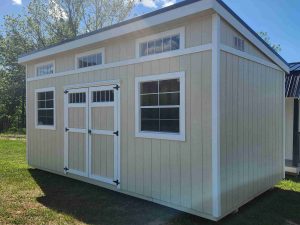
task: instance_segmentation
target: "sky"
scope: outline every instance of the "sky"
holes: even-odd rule
[[[281,45],[282,50],[279,54],[288,62],[293,62],[300,61],[300,0],[222,0],[236,13],[256,32],[262,31],[267,32],[270,37],[272,43]],[[175,3],[181,0],[143,0],[138,4],[136,5],[131,15],[132,16],[140,15]],[[8,14],[13,15],[22,12],[22,8],[27,6],[30,0],[0,0],[0,25],[3,24],[3,16]]]

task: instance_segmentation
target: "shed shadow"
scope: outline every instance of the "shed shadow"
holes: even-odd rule
[[[36,169],[29,169],[30,174],[42,190],[45,195],[37,198],[38,202],[47,207],[58,212],[67,214],[87,224],[118,225],[142,225],[146,224],[150,225],[167,224],[202,224],[208,225],[212,224],[216,225],[227,224],[271,224],[300,224],[300,193],[275,188],[274,190],[265,193],[241,208],[237,214],[228,216],[217,223],[150,202],[119,193],[86,183],[69,178],[57,175]]]

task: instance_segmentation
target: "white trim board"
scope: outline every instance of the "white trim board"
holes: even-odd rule
[[[211,123],[212,127],[212,191],[213,213],[212,211],[213,216],[217,218],[221,216],[221,188],[220,155],[220,20],[220,16],[217,14],[213,14],[212,17],[212,85],[211,89],[212,99],[212,103],[211,107],[212,113],[212,119]]]
[[[52,78],[57,77],[76,74],[81,73],[95,71],[101,69],[105,69],[117,67],[130,65],[140,63],[157,60],[172,57],[183,56],[181,55],[191,54],[204,51],[208,51],[212,49],[211,44],[204,44],[206,45],[202,45],[194,47],[183,49],[176,50],[155,55],[147,56],[139,58],[136,58],[128,60],[100,65],[78,69],[62,72],[44,76],[34,77],[27,78],[27,81],[33,81]]]
[[[222,44],[220,44],[220,50],[227,52],[232,54],[255,62],[272,68],[278,70],[282,71],[282,69],[278,66],[275,64],[261,58],[254,56],[250,54],[236,49],[226,45]]]

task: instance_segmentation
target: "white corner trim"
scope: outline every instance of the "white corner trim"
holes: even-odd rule
[[[35,100],[34,98],[35,104],[34,102],[35,108],[35,128],[38,129],[55,130],[56,130],[56,102],[55,97],[56,99],[55,87],[46,87],[48,88],[35,89]],[[54,110],[53,115],[54,118],[52,119],[54,120],[53,125],[38,125],[38,120],[37,113],[38,109],[37,104],[37,94],[41,92],[46,92],[49,91],[53,91],[53,106]]]
[[[29,61],[48,56],[56,54],[78,48],[88,45],[100,42],[105,40],[124,35],[144,29],[148,28],[164,23],[172,21],[176,19],[195,14],[208,9],[212,8],[213,3],[212,0],[202,0],[171,10],[146,18],[136,21],[120,26],[110,29],[82,38],[72,41],[50,48],[18,58],[18,63],[25,63]]]
[[[283,119],[282,117],[283,121],[283,129],[282,127],[283,131],[283,173],[282,177],[285,178],[285,154],[286,148],[285,150],[286,145],[285,147],[286,138],[285,134],[286,130],[286,110],[285,99],[286,101],[285,94],[285,81],[286,77],[285,76],[285,72],[283,72],[283,80],[282,84],[283,88],[282,86],[283,94],[282,92],[283,100]]]
[[[155,75],[146,76],[138,77],[135,78],[135,135],[136,137],[149,138],[159,139],[172,140],[185,141],[185,85],[185,72],[174,72],[176,73],[171,73]],[[151,132],[149,131],[145,132],[140,130],[140,85],[139,85],[141,82],[157,80],[173,79],[175,78],[179,78],[180,80],[180,92],[179,121],[180,124],[179,127],[180,132],[177,134],[173,133],[161,132]]]
[[[220,161],[220,16],[217,14],[213,14],[212,17],[212,88],[211,92],[212,96],[212,131],[212,185],[213,191],[212,189],[213,203],[213,216],[217,218],[221,216],[221,191],[220,184],[221,186]]]
[[[89,51],[83,52],[76,54],[75,55],[75,63],[74,61],[75,68],[76,70],[81,69],[78,66],[78,58],[83,56],[87,56],[95,54],[101,53],[102,59],[102,63],[101,65],[105,64],[105,49],[104,47],[102,48],[94,49]]]
[[[52,78],[57,77],[76,74],[81,73],[94,71],[102,69],[105,69],[117,67],[131,65],[135,64],[140,63],[157,60],[167,58],[180,56],[188,54],[191,54],[204,51],[208,51],[211,50],[212,46],[211,44],[204,44],[206,45],[202,45],[184,49],[167,52],[155,55],[147,56],[141,58],[137,58],[111,63],[105,64],[89,67],[79,69],[71,70],[54,74],[36,77],[31,77],[27,78],[27,81],[33,81]]]
[[[184,49],[185,47],[185,26],[177,28],[170,30],[169,30],[152,35],[151,35],[137,39],[136,40],[135,48],[136,52],[136,58],[145,57],[147,56],[140,56],[140,44],[146,42],[153,40],[155,40],[161,38],[178,34],[180,35],[180,45],[179,49]],[[161,54],[163,53],[159,53],[157,54],[153,54],[156,55]]]
[[[37,76],[38,76],[37,73],[37,68],[41,66],[44,66],[49,64],[53,64],[53,72],[52,74],[38,75],[40,76],[44,76],[51,75],[55,74],[56,70],[55,65],[55,60],[49,60],[51,61],[42,62],[34,65],[34,75]]]
[[[221,43],[220,48],[221,50],[232,54],[243,58],[260,64],[270,67],[274,69],[282,71],[282,69],[278,66],[275,64],[261,58],[254,56],[250,54],[236,49],[226,45],[222,44]]]
[[[213,9],[225,20],[232,26],[237,30],[253,44],[261,51],[265,54],[278,65],[286,72],[289,73],[289,67],[275,54],[267,47],[254,35],[239,21],[221,5],[216,1],[213,1]]]

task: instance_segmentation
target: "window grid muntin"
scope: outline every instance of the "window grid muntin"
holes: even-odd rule
[[[38,92],[37,95],[37,125],[52,126],[54,125],[54,91],[44,91],[42,92]],[[51,103],[52,101],[52,107],[47,107],[49,102]],[[50,98],[47,97],[49,97],[48,95],[50,92],[51,94]],[[44,105],[44,107],[41,107],[41,105]],[[44,97],[42,96],[43,94],[44,96]],[[43,99],[40,98],[43,97]]]
[[[149,81],[144,81],[139,83],[140,89],[141,90],[141,86],[145,83],[157,82],[157,92],[151,93],[144,93],[142,94],[140,90],[139,96],[140,94],[140,101],[139,105],[140,109],[140,131],[145,132],[153,132],[170,133],[179,134],[180,132],[180,79],[178,78],[171,78],[169,79],[161,79]],[[179,95],[179,105],[160,105],[160,94],[165,94],[168,93],[178,93]],[[160,82],[165,81],[169,81],[171,80],[175,80],[179,82],[178,91],[166,92],[160,92]],[[178,119],[161,119],[161,109],[177,109],[178,111]],[[142,106],[141,97],[141,96],[150,95],[152,94],[156,94],[158,99],[157,100],[157,105],[146,106]],[[142,110],[145,109],[158,109],[158,119],[142,119]],[[168,121],[174,121],[178,122],[176,124],[178,128],[176,131],[165,130],[161,131],[161,123]],[[143,122],[144,121],[153,121],[151,122],[157,121],[158,123],[158,130],[143,130],[142,126]]]
[[[114,102],[114,91],[112,90],[99,90],[97,91],[93,91],[92,98],[92,102],[96,103],[99,102],[97,103],[106,102]]]
[[[69,93],[68,103],[71,104],[75,104],[86,103],[86,93],[84,92],[77,92],[73,93]]]
[[[53,74],[54,72],[54,65],[53,63],[50,63],[46,64],[40,65],[36,67],[36,72],[37,76],[40,76],[49,74]]]
[[[139,55],[140,57],[167,52],[176,50],[180,49],[180,39],[182,38],[180,34],[181,33],[176,33],[176,34],[165,36],[161,38],[158,38],[143,42],[139,44]],[[172,41],[176,36],[178,40],[177,45],[176,47],[172,46]],[[153,50],[152,49],[149,54],[149,51],[149,42],[150,44],[154,43]],[[161,43],[161,47],[159,48],[156,47],[156,45],[159,41]],[[165,47],[165,43],[169,42],[168,46]],[[146,47],[146,49],[142,49],[145,47]]]

